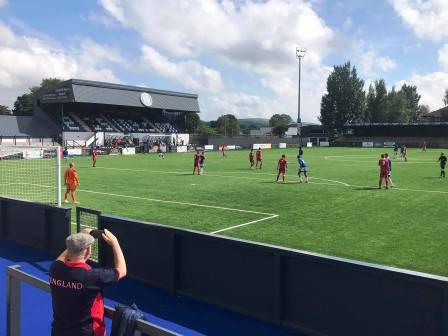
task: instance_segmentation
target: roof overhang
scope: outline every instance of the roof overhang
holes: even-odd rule
[[[142,87],[100,82],[76,79],[72,79],[60,83],[50,88],[38,91],[35,95],[35,99],[39,100],[40,104],[69,103],[83,103],[113,105],[134,107],[141,108],[169,110],[188,112],[200,112],[197,95],[193,94],[147,88]]]

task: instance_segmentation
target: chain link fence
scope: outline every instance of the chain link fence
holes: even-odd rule
[[[99,219],[101,212],[94,210],[86,208],[76,207],[77,228],[77,232],[81,232],[85,229],[98,230]],[[91,259],[98,262],[98,240],[96,240],[92,246],[92,252]]]

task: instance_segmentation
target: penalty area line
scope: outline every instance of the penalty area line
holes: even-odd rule
[[[155,199],[142,197],[118,194],[99,192],[100,191],[82,190],[80,189],[79,191],[96,194],[126,198],[136,199],[164,203],[184,205],[200,207],[216,209],[238,212],[255,214],[268,216],[263,218],[245,223],[210,232],[212,234],[220,233],[259,222],[278,217],[278,214],[265,213],[256,211],[232,208],[192,203],[175,201],[171,201]]]
[[[216,231],[210,232],[211,234],[215,234],[231,230],[249,225],[259,222],[279,217],[279,215],[274,215],[267,217],[256,220],[241,224],[218,230]]]
[[[171,204],[175,204],[191,206],[207,208],[217,209],[237,212],[257,214],[262,215],[271,216],[276,215],[271,213],[265,213],[251,210],[247,210],[234,208],[224,207],[194,203],[176,201],[164,200],[142,197],[138,196],[126,195],[96,191],[89,190],[83,189],[79,189],[80,192],[84,192],[89,193],[110,196],[117,197],[134,199],[143,200],[154,202],[166,203]]]

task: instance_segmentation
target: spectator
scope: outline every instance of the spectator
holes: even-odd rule
[[[50,282],[53,310],[52,336],[80,336],[105,335],[104,308],[102,289],[105,285],[116,282],[125,276],[127,272],[125,260],[117,238],[109,230],[99,231],[86,230],[82,233],[73,234],[66,238],[66,249],[50,267]],[[92,268],[87,262],[91,255],[91,247],[95,238],[89,232],[96,233],[112,248],[115,268],[108,269],[100,268]]]

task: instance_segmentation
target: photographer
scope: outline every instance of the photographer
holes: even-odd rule
[[[120,246],[116,237],[109,230],[85,230],[81,233],[73,234],[66,238],[66,249],[51,266],[49,279],[52,297],[53,311],[52,336],[88,336],[105,335],[104,308],[102,289],[106,285],[117,282],[126,275],[127,271],[124,257]],[[108,269],[102,268],[92,268],[87,262],[91,255],[91,250],[95,237],[104,240],[113,250],[115,268]]]

